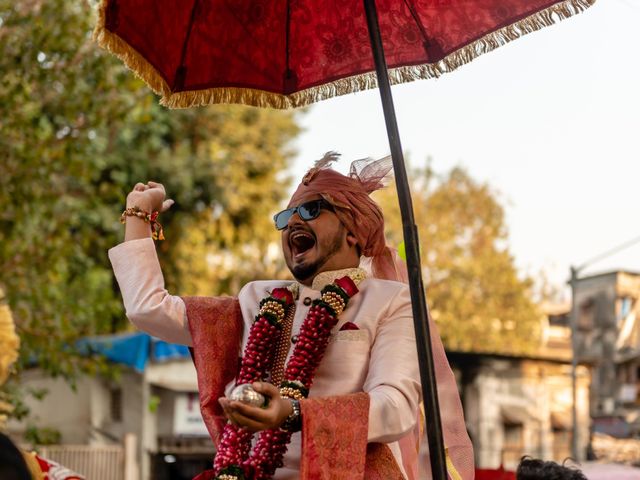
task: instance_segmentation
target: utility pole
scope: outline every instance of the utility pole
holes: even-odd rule
[[[578,352],[577,337],[577,306],[575,301],[577,277],[578,271],[574,266],[570,266],[570,271],[571,275],[570,279],[571,295],[572,295],[570,317],[571,342],[572,350],[571,376],[572,384],[572,435],[571,452],[572,458],[576,461],[580,461],[578,443],[577,397],[577,368],[578,360],[577,356]]]

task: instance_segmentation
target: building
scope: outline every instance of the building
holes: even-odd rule
[[[478,468],[496,469],[503,465],[508,470],[514,470],[522,456],[527,455],[561,462],[571,456],[572,426],[571,404],[572,400],[570,363],[558,360],[468,353],[448,353],[452,366],[461,376],[460,388],[468,430],[473,443]],[[589,441],[589,424],[588,395],[589,375],[586,367],[580,367],[578,373],[578,444],[581,452],[586,452]]]
[[[591,365],[593,376],[590,392],[591,413],[594,431],[620,437],[640,437],[640,325],[640,273],[624,271],[614,271],[577,279],[574,289],[574,303],[576,311],[576,331],[577,353],[579,361]]]
[[[498,469],[501,465],[507,470],[514,470],[523,455],[562,462],[571,455],[572,431],[572,393],[570,329],[567,321],[566,308],[547,311],[542,327],[542,343],[536,355],[521,356],[466,352],[446,352],[457,378],[469,434],[474,446],[476,466],[480,469]],[[589,399],[590,374],[587,367],[580,365],[577,370],[577,396],[578,442],[581,460],[585,458],[590,436]]]
[[[28,423],[12,421],[8,424],[9,433],[18,443],[26,444],[26,430],[32,425],[60,433],[59,446],[43,448],[50,458],[86,474],[105,452],[110,452],[108,463],[111,473],[102,475],[105,480],[125,479],[124,470],[134,471],[125,480],[138,479],[170,480],[192,479],[194,475],[209,467],[215,450],[200,413],[196,374],[188,349],[158,340],[144,333],[135,333],[86,339],[82,348],[104,354],[107,358],[123,367],[117,380],[85,376],[79,378],[74,389],[62,379],[49,377],[37,369],[24,371],[20,382],[27,388],[48,390],[42,402],[30,397],[27,401],[31,411]],[[126,438],[133,439],[134,453],[128,457],[137,465],[124,465],[123,447]]]

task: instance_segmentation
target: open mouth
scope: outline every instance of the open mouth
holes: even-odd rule
[[[314,236],[308,232],[300,230],[294,232],[290,235],[289,242],[294,259],[303,255],[308,251],[315,246],[316,242]]]

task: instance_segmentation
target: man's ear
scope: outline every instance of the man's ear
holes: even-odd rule
[[[355,236],[355,235],[350,232],[347,232],[347,237],[346,237],[349,247],[353,247],[353,246],[357,245],[357,240]]]

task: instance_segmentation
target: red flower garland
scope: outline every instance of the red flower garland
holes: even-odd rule
[[[325,353],[333,327],[337,324],[339,314],[344,310],[350,298],[359,291],[352,278],[346,276],[323,288],[321,299],[314,301],[302,325],[292,354],[285,371],[283,385],[299,385],[300,396],[305,396],[312,384],[315,373]],[[253,434],[228,422],[225,427],[214,463],[215,478],[219,480],[268,480],[283,463],[283,458],[293,433],[277,428],[260,432],[258,440],[251,454],[251,442]],[[265,381],[272,365],[277,337],[280,333],[280,325],[288,310],[295,307],[293,296],[287,288],[277,288],[266,298],[260,302],[260,312],[251,328],[236,385],[258,381]]]

